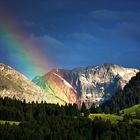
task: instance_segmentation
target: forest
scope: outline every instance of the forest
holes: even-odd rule
[[[42,104],[34,103],[27,103],[16,100],[12,100],[8,98],[3,98],[5,99],[0,98],[0,120],[14,121],[18,121],[20,124],[9,124],[11,123],[0,124],[0,139],[3,140],[60,140],[115,140],[139,140],[140,136],[140,123],[136,122],[130,123],[128,119],[124,119],[115,123],[110,122],[110,120],[104,120],[100,118],[95,117],[92,121],[88,116],[91,109],[85,109],[84,104],[80,111],[76,104],[70,104],[65,106],[61,106],[54,104],[40,103]]]

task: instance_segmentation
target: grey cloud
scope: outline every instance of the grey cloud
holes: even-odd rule
[[[118,31],[120,35],[128,39],[129,40],[134,41],[139,44],[137,45],[140,45],[140,24],[134,23],[136,24],[132,23],[127,23],[125,22],[118,25]]]
[[[94,36],[88,33],[74,33],[73,36],[74,38],[79,40],[82,41],[89,41],[98,42],[98,38],[97,38]]]
[[[106,10],[99,10],[93,11],[88,14],[88,17],[98,20],[113,20],[118,21],[123,20],[128,21],[135,20],[139,20],[140,22],[140,11],[135,11],[137,12],[133,11],[118,11],[108,10],[104,9]]]
[[[42,50],[44,50],[44,52],[48,51],[49,53],[53,52],[51,53],[57,52],[58,53],[59,52],[60,53],[64,51],[65,45],[62,41],[58,40],[55,38],[48,35],[40,36],[31,35],[30,38],[31,40],[36,41],[38,42]]]
[[[44,2],[43,3],[44,9],[47,10],[54,11],[52,10],[57,10],[66,9],[72,6],[72,7],[76,7],[75,6],[80,4],[81,2],[81,0],[58,0],[60,1],[56,0],[48,0]]]
[[[31,21],[28,21],[24,20],[23,23],[26,27],[31,27],[36,26],[36,23]]]
[[[98,54],[100,52],[95,51],[93,52],[92,50],[93,48],[86,45],[86,44],[84,45],[81,41],[85,38],[87,40],[97,40],[92,35],[85,33],[74,33],[73,36],[72,41],[74,37],[75,39],[75,41],[70,44],[68,43],[65,44],[65,43],[61,41],[56,39],[56,38],[46,35],[41,37],[35,36],[30,37],[32,38],[32,39],[37,41],[40,42],[42,50],[44,48],[46,49],[43,51],[50,50],[52,51],[52,57],[55,58],[55,59],[60,66],[65,64],[66,62],[66,65],[68,60],[69,62],[69,64],[74,64],[74,65],[82,63],[87,63],[84,61],[88,61],[88,57],[89,55],[91,56],[96,53]],[[47,46],[47,50],[46,48]]]
[[[116,19],[118,16],[118,14],[121,14],[116,11],[102,10],[95,10],[97,11],[93,11],[89,13],[89,16],[96,19],[100,20],[101,18],[101,20],[106,19]]]
[[[41,36],[42,37],[32,35],[30,38],[32,38],[30,39],[38,42],[39,42],[40,46],[40,50],[41,49],[43,53],[48,53],[49,51],[49,54],[53,60],[57,62],[57,63],[61,65],[61,62],[62,64],[64,60],[65,62],[65,58],[67,60],[66,58],[70,58],[73,53],[74,49],[72,49],[72,46],[69,46],[67,45],[63,42],[51,36],[47,35]]]

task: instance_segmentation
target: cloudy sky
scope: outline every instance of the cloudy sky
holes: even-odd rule
[[[4,10],[1,11],[0,24],[3,23],[8,22],[15,25],[9,25],[11,28],[18,25],[22,27],[22,31],[18,32],[11,31],[10,34],[14,34],[20,38],[22,38],[22,42],[26,42],[28,38],[32,42],[36,42],[40,45],[36,46],[40,51],[40,55],[44,56],[44,58],[51,60],[50,64],[44,64],[49,62],[42,60],[42,63],[47,66],[43,68],[47,71],[54,67],[65,68],[72,68],[76,67],[85,66],[98,65],[104,63],[113,63],[121,65],[140,69],[140,0],[21,0],[0,0],[0,8]],[[30,78],[34,76],[39,73],[33,71],[33,66],[31,66],[31,63],[21,63],[18,59],[14,59],[14,55],[25,55],[21,52],[8,50],[7,46],[1,45],[3,40],[2,38],[3,34],[1,32],[0,37],[0,62],[11,66],[23,73]],[[10,20],[14,21],[14,23],[9,21]],[[43,67],[43,64],[39,66]],[[20,33],[23,31],[25,33]]]

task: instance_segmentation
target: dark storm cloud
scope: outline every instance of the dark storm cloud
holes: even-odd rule
[[[43,54],[51,56],[55,60],[59,67],[74,67],[81,66],[96,65],[107,62],[114,63],[127,66],[132,67],[140,68],[139,65],[138,59],[140,52],[140,47],[138,47],[140,43],[140,1],[138,0],[83,0],[25,0],[21,1],[17,0],[0,0],[0,5],[5,9],[9,9],[5,12],[14,20],[18,21],[18,24],[23,24],[23,28],[27,33],[27,38],[21,37],[24,43],[27,39],[34,42],[38,42],[40,44],[39,48]],[[1,52],[0,57],[3,62],[11,63],[8,58],[12,57],[13,57],[13,54],[3,48]],[[6,50],[8,57],[4,57],[3,55]],[[13,65],[17,66],[16,61]],[[22,71],[21,66],[19,66]],[[25,73],[25,68],[23,67]]]

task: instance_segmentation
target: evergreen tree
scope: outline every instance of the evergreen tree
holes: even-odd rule
[[[85,109],[87,110],[84,112],[84,117],[88,117],[90,114],[90,113],[89,109]]]
[[[96,113],[96,111],[95,104],[93,103],[90,108],[90,113]]]
[[[81,109],[81,113],[85,113],[86,111],[86,105],[83,101]]]
[[[104,111],[105,114],[109,114],[110,112],[110,110],[108,106],[105,106]]]

